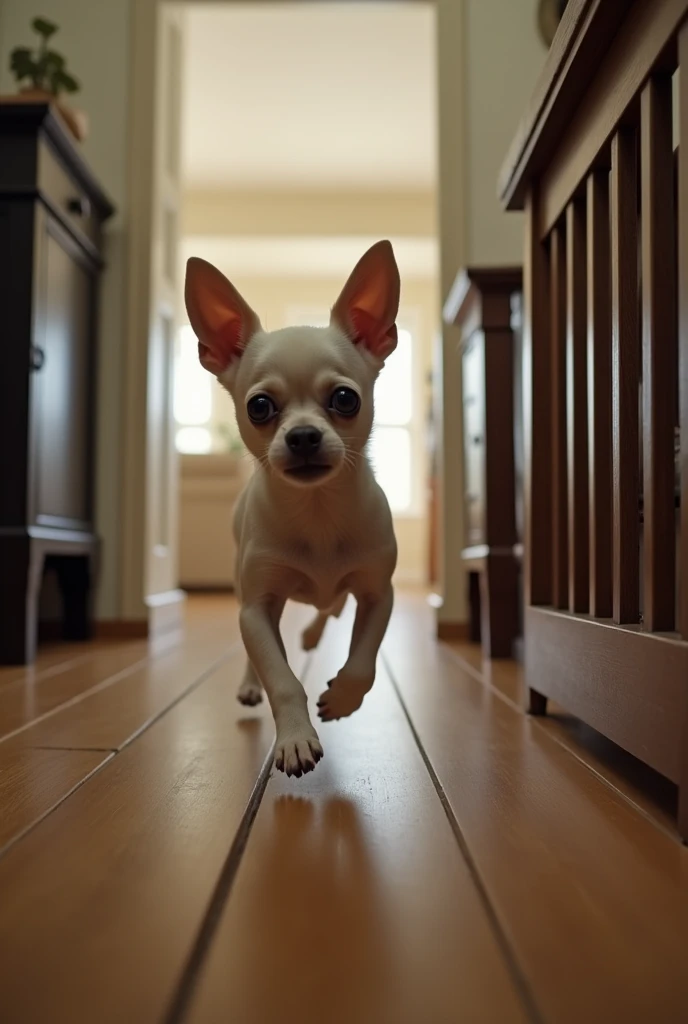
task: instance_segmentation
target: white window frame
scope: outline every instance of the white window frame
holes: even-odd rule
[[[207,431],[210,437],[211,445],[209,451],[213,452],[213,424],[214,398],[212,383],[209,378],[210,410],[208,418],[200,423],[188,423],[178,419],[176,415],[176,379],[178,364],[180,358],[183,333],[190,331],[194,333],[192,327],[187,321],[178,325],[175,341],[174,351],[175,355],[174,370],[173,412],[174,432],[174,442],[175,450],[182,454],[208,454],[204,452],[190,453],[182,453],[177,447],[177,435],[181,430],[190,429],[198,429]]]
[[[425,452],[424,363],[421,350],[421,340],[422,318],[420,309],[416,307],[404,307],[397,319],[397,329],[409,331],[412,339],[411,364],[412,382],[412,416],[406,428],[409,432],[411,452],[411,501],[406,509],[393,513],[394,519],[399,520],[420,519],[425,513],[424,503],[425,485]]]
[[[394,520],[408,520],[421,518],[425,514],[424,499],[426,485],[425,474],[426,459],[424,449],[425,440],[424,373],[424,362],[421,350],[421,332],[423,325],[421,311],[418,307],[404,307],[397,321],[398,328],[409,332],[413,340],[412,351],[412,414],[408,425],[384,424],[379,425],[407,429],[410,437],[411,463],[411,499],[408,508],[393,513]],[[329,325],[330,312],[317,307],[288,307],[286,322],[295,325],[302,324],[318,326]],[[220,396],[220,387],[213,382],[210,419],[203,425],[215,436],[218,420],[218,401],[224,397],[231,402],[230,396]],[[185,425],[175,420],[175,433]],[[178,339],[183,328],[190,327],[189,323],[181,323]]]
[[[407,330],[412,338],[412,412],[411,419],[407,425],[383,424],[378,425],[407,429],[410,437],[411,465],[411,499],[408,507],[401,511],[396,511],[392,514],[396,520],[405,520],[422,518],[425,513],[424,498],[426,486],[425,473],[426,461],[424,449],[425,439],[425,410],[424,361],[420,350],[421,346],[422,315],[419,307],[403,307],[397,321],[398,330]],[[292,306],[286,309],[286,323],[297,325],[328,326],[330,313],[321,308]]]

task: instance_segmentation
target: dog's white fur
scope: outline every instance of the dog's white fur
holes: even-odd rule
[[[190,321],[199,339],[199,359],[233,395],[241,437],[258,464],[239,501],[234,518],[241,631],[249,661],[238,696],[244,704],[257,704],[266,691],[276,723],[275,766],[296,777],[315,768],[323,749],[308,714],[305,692],[287,662],[278,626],[287,599],[314,605],[318,614],[301,638],[307,650],[317,645],[329,615],[339,615],[350,593],[358,606],[348,659],[319,701],[319,717],[325,722],[352,714],[373,685],[378,651],[388,625],[393,603],[392,576],[396,563],[396,545],[388,502],[375,480],[364,451],[373,423],[373,387],[380,368],[397,343],[396,321],[400,288],[398,271],[390,242],[379,242],[358,263],[333,308],[329,328],[296,327],[265,333],[257,317],[229,281],[212,265],[195,258],[188,261],[185,294]],[[332,404],[343,388],[356,393],[361,405],[356,415],[340,416]],[[258,396],[258,409],[272,411],[268,422],[256,426],[246,407]],[[289,434],[295,427],[315,430],[322,436],[315,453],[292,449],[294,444],[314,444],[318,434]]]

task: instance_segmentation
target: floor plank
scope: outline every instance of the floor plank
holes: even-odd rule
[[[274,733],[267,713],[247,715],[234,698],[244,660],[237,654],[85,784],[0,859],[0,984],[3,1024],[31,1024],[63,1021],[72,1024],[148,1024],[162,1019],[234,841]]]
[[[49,747],[53,748],[119,750],[181,697],[233,649],[238,649],[239,637],[235,614],[224,628],[200,632],[190,631],[180,645],[100,685],[96,685],[76,699],[43,718],[36,721],[7,741],[19,746]]]
[[[43,672],[34,679],[20,679],[0,689],[0,737],[7,737],[59,707],[97,688],[106,686],[125,673],[134,671],[144,665],[148,659],[146,644],[135,644],[101,650],[61,665],[54,671]]]
[[[110,755],[101,752],[28,749],[0,749],[0,855],[10,842],[14,841],[41,819],[107,760]]]
[[[532,720],[533,726],[544,730],[632,803],[643,813],[663,827],[669,833],[677,837],[677,787],[668,780],[595,730],[557,706],[554,702],[549,702],[548,715]],[[510,701],[519,709],[524,708],[525,698],[524,669],[514,661],[491,661],[483,658],[479,644],[451,643],[443,646],[454,652],[464,666],[480,680]],[[402,604],[410,606],[409,597],[404,594],[401,598]],[[419,609],[421,615],[428,614]]]
[[[237,605],[231,596],[198,597],[188,604],[186,631],[171,642],[165,638],[151,648],[145,660],[129,664],[130,650],[125,644],[119,655],[116,647],[95,657],[58,680],[52,678],[41,687],[20,686],[0,695],[0,750],[4,735],[13,745],[62,749],[119,750],[197,683],[217,662],[231,651],[241,649]],[[299,667],[304,659],[300,646],[300,632],[309,616],[309,609],[291,604],[286,611],[283,627],[290,660]],[[23,730],[12,736],[10,726]]]
[[[95,641],[77,644],[56,644],[39,651],[35,664],[20,668],[0,669],[0,741],[61,707],[107,686],[155,659],[191,643],[199,642],[209,629],[217,631],[225,623],[228,645],[237,640],[236,603],[231,596],[198,596],[185,606],[186,629],[164,633],[146,640],[113,642]]]
[[[383,671],[361,712],[348,721],[319,727],[327,756],[314,774],[300,780],[270,779],[240,864],[237,838],[274,733],[268,709],[242,709],[233,698],[245,660],[237,641],[236,605],[225,598],[190,601],[187,632],[113,684],[92,669],[107,649],[89,644],[68,668],[39,660],[32,687],[23,676],[22,697],[48,708],[53,684],[55,704],[46,717],[0,745],[0,1016],[4,1024],[180,1021],[297,1024],[307,1015],[338,1024],[540,1021],[544,1024],[682,1023],[688,1003],[688,852],[652,821],[637,794],[638,780],[575,721],[526,719],[514,700],[522,683],[517,669],[504,663],[490,675],[432,640],[431,618],[421,600],[401,594],[384,651],[455,826],[453,832],[391,682]],[[332,624],[309,669],[309,688],[316,696],[341,662],[350,623]],[[298,672],[305,665],[298,634],[308,610],[291,607],[285,621],[287,645]],[[6,678],[0,689],[0,709],[8,710],[17,681]],[[76,699],[68,708],[56,701],[72,685]],[[93,739],[107,745],[103,751],[86,749]]]
[[[0,693],[4,687],[20,682],[34,683],[43,676],[67,670],[72,666],[90,657],[91,644],[86,649],[83,644],[63,643],[58,643],[45,648],[39,648],[36,660],[32,665],[24,666],[0,666]]]
[[[685,951],[688,946],[688,851],[639,813],[544,730],[460,668],[454,656],[431,640],[427,622],[416,605],[401,603],[384,647],[386,658],[495,910],[545,1019],[552,1024],[677,1022],[685,1019],[688,1002],[688,973],[685,968]]]
[[[319,727],[326,756],[313,774],[292,781],[277,773],[270,781],[202,974],[182,990],[174,1019],[209,1024],[230,1019],[244,1024],[319,1019],[332,1024],[398,1024],[525,1021],[527,1017],[469,872],[384,670],[360,711],[349,720]],[[309,670],[309,691],[316,696],[342,663],[351,623],[331,624]]]

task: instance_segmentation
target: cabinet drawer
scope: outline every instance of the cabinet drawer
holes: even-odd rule
[[[100,248],[100,220],[85,192],[73,180],[46,143],[42,142],[39,147],[38,183],[42,193],[53,207],[55,212],[67,222],[72,230],[92,243],[96,248]]]

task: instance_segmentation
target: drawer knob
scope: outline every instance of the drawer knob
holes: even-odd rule
[[[482,437],[477,434],[472,436],[472,443],[477,446],[481,444],[482,442]]]
[[[30,361],[31,369],[35,371],[41,370],[45,362],[45,351],[41,347],[35,346],[31,346],[30,353]]]
[[[90,215],[91,209],[89,200],[84,197],[79,196],[68,199],[67,207],[70,212],[78,216],[87,217]]]

